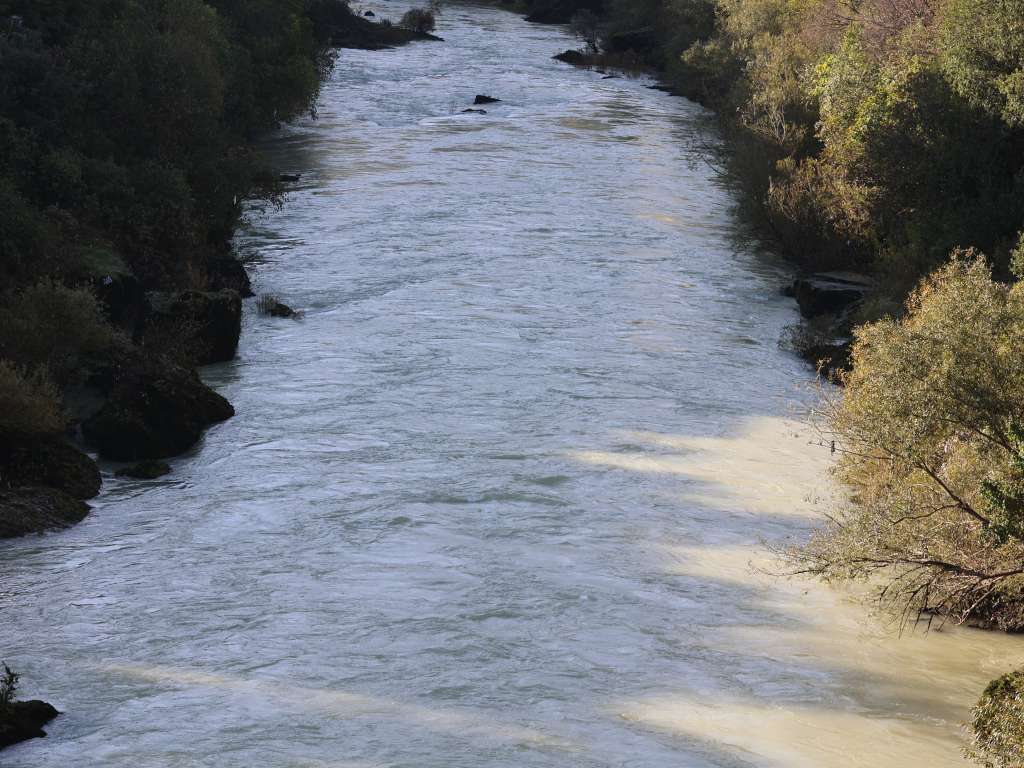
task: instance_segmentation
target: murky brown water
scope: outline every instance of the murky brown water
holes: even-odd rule
[[[792,303],[778,294],[786,270],[739,238],[731,194],[689,149],[716,140],[702,110],[631,81],[571,69],[548,58],[572,42],[558,29],[529,26],[511,13],[465,5],[445,9],[439,31],[447,41],[378,53],[346,52],[324,95],[319,119],[284,131],[270,145],[284,169],[304,174],[286,209],[259,220],[238,239],[262,289],[307,312],[299,323],[248,315],[239,358],[206,373],[239,410],[161,482],[109,480],[95,514],[74,530],[0,546],[0,650],[25,676],[25,694],[44,695],[66,711],[47,738],[2,753],[4,766],[375,766],[402,767],[957,766],[959,721],[986,680],[1024,658],[1017,639],[960,631],[896,638],[839,593],[757,574],[763,541],[801,534],[819,512],[828,455],[787,419],[799,413],[809,370],[776,347],[782,327],[796,319]],[[478,92],[501,97],[485,116],[458,114]],[[369,7],[397,18],[402,8],[382,0]]]

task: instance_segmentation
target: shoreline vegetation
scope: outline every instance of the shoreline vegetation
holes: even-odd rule
[[[339,48],[383,49],[419,40],[435,40],[432,14],[422,10],[397,22],[359,17],[341,0],[58,0],[42,5],[31,0],[0,0],[0,355],[0,539],[67,527],[86,517],[102,483],[101,470],[85,450],[124,464],[117,475],[151,479],[170,471],[162,460],[190,449],[208,426],[234,416],[232,404],[201,381],[196,367],[234,358],[241,327],[242,299],[253,295],[246,269],[232,252],[231,239],[248,202],[279,207],[294,176],[271,168],[254,147],[256,138],[302,114],[314,114],[321,82],[331,72]],[[41,726],[59,714],[49,703],[13,700],[19,675],[6,668],[0,691],[0,747],[45,735]],[[265,314],[289,318],[299,314],[275,300]]]
[[[838,476],[852,491],[841,511],[808,542],[787,552],[794,571],[878,585],[877,600],[914,624],[923,616],[1012,631],[1024,631],[1024,328],[1024,143],[1024,0],[673,0],[520,0],[528,21],[569,24],[584,46],[556,57],[575,66],[658,73],[666,89],[714,109],[727,139],[722,168],[740,191],[747,217],[805,274],[789,289],[806,319],[784,341],[844,388],[823,403],[819,427],[839,448]],[[103,478],[82,445],[124,465],[119,474],[155,478],[168,470],[161,460],[191,448],[206,428],[235,414],[229,402],[200,381],[196,366],[232,359],[238,345],[243,299],[254,293],[230,243],[248,200],[276,207],[296,176],[271,168],[255,149],[255,139],[291,119],[311,113],[339,46],[375,49],[435,38],[431,13],[420,10],[396,23],[357,16],[342,0],[56,0],[44,9],[30,0],[0,0],[0,383],[0,539],[70,525],[84,518]],[[1024,672],[994,680],[974,711],[967,755],[985,767],[1024,765]],[[23,739],[36,736],[57,711],[41,702],[13,702],[18,676],[6,669],[7,697],[0,704],[0,731],[31,710]],[[294,311],[270,296],[258,303],[269,316],[293,317]]]
[[[740,191],[747,218],[805,274],[790,289],[805,319],[783,341],[840,388],[825,387],[816,425],[838,453],[836,475],[849,494],[810,541],[785,552],[793,571],[832,582],[862,581],[880,605],[913,626],[938,620],[1012,632],[1024,631],[1024,286],[1024,129],[1024,0],[675,0],[524,0],[530,18],[569,23],[585,46],[554,57],[579,67],[653,71],[669,90],[715,110],[727,140],[722,169]],[[972,713],[965,756],[989,768],[1024,766],[1024,670],[993,680]]]

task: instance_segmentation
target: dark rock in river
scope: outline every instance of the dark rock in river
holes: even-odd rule
[[[462,113],[485,114],[487,114],[486,110],[468,108],[463,110],[462,109]]]
[[[89,499],[97,495],[101,485],[101,475],[94,461],[61,436],[15,435],[4,435],[0,442],[0,480],[6,487],[46,486],[57,489],[76,499]]]
[[[164,458],[184,452],[198,441],[205,427],[234,416],[234,410],[228,401],[203,383],[196,371],[147,352],[129,350],[90,381],[92,387],[107,394],[100,409],[81,423],[85,440],[107,458],[123,461]]]
[[[88,515],[90,508],[86,503],[56,488],[40,487],[21,487],[23,488],[0,489],[0,538],[11,538],[53,529],[60,529],[78,522]]]
[[[478,105],[497,103],[501,101],[501,99],[481,94],[475,96],[473,104]]]
[[[11,703],[6,709],[0,711],[0,749],[32,738],[45,737],[47,733],[41,728],[60,714],[56,709],[46,702],[34,700]]]
[[[208,265],[208,271],[210,287],[213,291],[234,290],[244,299],[254,295],[248,274],[244,266],[232,255],[211,259]]]
[[[241,298],[237,291],[231,290],[208,292],[190,290],[179,292],[151,292],[147,294],[148,309],[144,331],[147,338],[172,339],[186,347],[199,365],[228,360],[234,357],[237,348],[241,326]]]
[[[268,294],[260,296],[257,302],[257,309],[262,314],[274,317],[283,318],[297,318],[301,314],[279,300],[275,296]]]
[[[118,469],[115,474],[120,477],[128,477],[138,479],[155,479],[170,473],[171,469],[169,465],[162,461],[149,460]]]
[[[552,57],[554,59],[566,63],[574,65],[586,65],[588,61],[587,57],[582,51],[576,50],[567,50]]]
[[[279,174],[279,181],[284,182],[292,183],[300,181],[302,175],[298,174]]]
[[[366,17],[375,17],[375,13],[371,10],[367,10],[363,15]]]
[[[795,298],[804,317],[811,318],[829,314],[840,314],[862,300],[875,286],[869,278],[851,273],[818,273],[795,281],[786,293]]]

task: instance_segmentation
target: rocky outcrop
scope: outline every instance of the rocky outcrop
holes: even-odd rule
[[[45,702],[37,700],[13,702],[0,710],[0,749],[26,740],[47,736],[42,727],[55,718],[60,714],[54,707]]]
[[[567,50],[552,57],[554,59],[569,64],[579,66],[585,66],[589,64],[590,59],[586,54],[578,50]]]
[[[56,488],[42,487],[23,487],[19,488],[0,489],[0,538],[12,538],[53,529],[64,528],[80,521],[89,514],[90,509],[87,504]]]
[[[4,435],[0,441],[0,485],[7,487],[44,486],[59,490],[76,499],[82,500],[92,498],[98,494],[101,486],[101,476],[98,468],[93,460],[61,436],[15,435]]]
[[[82,432],[87,442],[98,450],[102,457],[123,461],[164,458],[182,453],[196,443],[207,426],[231,417],[235,412],[228,401],[203,383],[194,370],[142,351],[128,351],[90,381],[90,386],[106,395],[97,411],[82,422]]]
[[[225,290],[208,292],[190,290],[178,292],[147,292],[148,309],[143,333],[149,339],[156,339],[158,346],[162,339],[172,339],[189,350],[199,365],[229,360],[233,358],[237,349],[241,327],[241,298],[237,291]]]
[[[839,383],[839,374],[849,372],[852,368],[851,354],[853,345],[848,341],[830,343],[826,342],[806,347],[800,350],[800,355],[815,367],[825,379]]]
[[[814,274],[798,279],[787,289],[786,293],[796,299],[802,315],[806,318],[812,318],[824,315],[839,315],[861,301],[874,290],[874,283],[870,278],[852,273],[834,272]]]
[[[211,290],[216,291],[232,290],[237,292],[241,298],[247,298],[254,295],[248,274],[244,266],[233,256],[228,255],[209,260],[208,266],[208,275]]]

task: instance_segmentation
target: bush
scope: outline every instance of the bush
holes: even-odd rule
[[[1018,671],[1004,675],[990,683],[972,712],[972,720],[970,724],[970,741],[965,751],[967,757],[988,768],[1017,768],[1024,764],[1024,671]]]
[[[79,374],[82,366],[90,357],[108,351],[119,337],[106,320],[93,294],[85,289],[68,287],[44,280],[8,298],[0,312],[0,356],[31,370],[45,369],[58,385],[67,384]]]
[[[61,408],[57,389],[44,373],[39,371],[31,374],[7,361],[0,360],[0,435],[23,434],[55,434],[64,428],[66,421]]]
[[[822,406],[823,427],[841,450],[836,474],[851,490],[850,499],[805,546],[790,553],[797,570],[831,580],[860,579],[874,586],[877,600],[908,618],[925,613],[941,614],[961,623],[969,619],[1009,630],[1024,630],[1024,421],[1024,355],[1024,284],[1010,288],[993,281],[983,258],[964,252],[922,283],[909,301],[903,320],[884,319],[856,330],[852,372],[841,377],[846,386],[845,396],[828,396]]]
[[[3,664],[4,673],[0,678],[0,712],[7,710],[10,705],[14,703],[20,676],[12,671],[6,664]]]
[[[435,17],[431,10],[420,8],[413,8],[403,14],[400,21],[400,26],[420,34],[432,32],[436,28]]]

